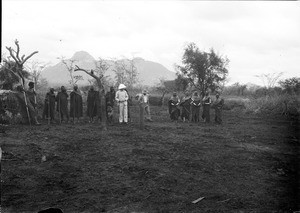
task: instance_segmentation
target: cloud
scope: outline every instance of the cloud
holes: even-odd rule
[[[147,60],[153,60],[164,65],[170,70],[174,70],[174,63],[179,64],[183,53],[184,45],[190,42],[194,42],[203,50],[207,51],[212,47],[222,55],[227,56],[230,60],[230,76],[232,80],[245,82],[252,76],[258,73],[266,73],[276,71],[285,71],[287,76],[298,75],[299,60],[296,60],[300,50],[300,8],[298,2],[246,2],[226,1],[222,2],[194,1],[95,1],[91,0],[87,1],[18,0],[12,1],[4,0],[2,12],[2,46],[13,46],[14,39],[19,38],[22,49],[26,54],[39,49],[38,57],[44,61],[55,61],[57,57],[63,56],[70,57],[77,51],[84,50],[92,54],[95,58],[129,57],[143,57]]]

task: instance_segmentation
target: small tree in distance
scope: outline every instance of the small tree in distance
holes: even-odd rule
[[[117,84],[125,84],[129,89],[133,88],[134,85],[138,83],[138,72],[133,59],[132,60],[126,59],[122,59],[124,60],[115,60],[114,63],[114,68],[113,70],[115,74],[115,79]]]
[[[74,75],[74,72],[76,64],[76,60],[71,59],[67,60],[62,56],[61,58],[57,58],[61,60],[61,61],[65,66],[66,67],[70,77],[69,84],[72,85],[76,84],[78,81],[83,80],[83,77],[80,75]]]
[[[280,86],[288,93],[291,94],[296,93],[294,94],[299,94],[300,92],[300,78],[298,77],[292,77],[294,78],[290,78],[283,80],[279,81]]]
[[[266,74],[256,75],[254,76],[260,78],[263,83],[264,86],[268,89],[273,88],[278,81],[279,79],[283,74],[283,72],[279,72],[281,73],[270,73]]]

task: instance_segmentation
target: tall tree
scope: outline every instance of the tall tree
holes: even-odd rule
[[[27,99],[25,91],[25,77],[26,77],[23,72],[24,68],[24,65],[27,60],[33,56],[33,55],[38,53],[38,51],[35,51],[26,57],[25,56],[25,55],[20,56],[20,48],[18,40],[17,39],[15,40],[16,50],[15,50],[11,47],[6,47],[15,63],[14,69],[8,69],[12,74],[19,78],[19,82],[20,82],[23,88],[24,102],[25,100],[26,109],[29,123],[31,126],[31,118],[29,113],[29,109],[27,101]]]
[[[200,51],[198,47],[197,47],[195,43],[190,43],[185,47],[183,56],[182,61],[183,66],[177,65],[179,72],[182,76],[187,78],[190,82],[194,86],[201,91],[202,95],[207,89],[214,91],[220,87],[222,82],[225,80],[228,74],[228,68],[229,60],[225,57],[219,55],[212,49],[208,52]]]

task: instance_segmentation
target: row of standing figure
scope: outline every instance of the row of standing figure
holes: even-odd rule
[[[46,95],[44,103],[43,118],[47,118],[50,122],[54,122],[55,108],[55,102],[56,104],[56,110],[58,113],[60,122],[66,121],[67,122],[69,121],[69,117],[73,119],[74,123],[76,119],[78,123],[83,114],[83,101],[81,93],[78,89],[78,86],[75,85],[72,92],[70,94],[70,111],[68,114],[68,100],[69,96],[65,87],[61,86],[61,91],[59,91],[56,96],[53,87]],[[87,109],[86,114],[89,118],[89,122],[93,123],[97,119],[101,119],[101,114],[99,110],[100,104],[100,100],[99,91],[96,91],[92,85],[88,91],[87,100]],[[113,109],[115,92],[113,87],[111,87],[109,92],[107,92],[105,96],[106,100],[106,111],[110,119]]]
[[[202,99],[198,93],[199,92],[194,92],[191,97],[187,92],[181,101],[176,92],[174,92],[168,103],[170,117],[172,121],[177,121],[181,117],[184,122],[187,121],[196,122],[194,123],[200,122],[200,107],[203,106],[202,116],[201,116],[204,121],[208,123],[210,122],[210,111],[211,105],[215,110],[215,122],[221,125],[222,121],[222,110],[224,103],[224,99],[220,98],[220,94],[216,94],[216,98],[213,102],[208,92],[207,91]]]
[[[49,92],[46,95],[44,102],[43,117],[44,119],[48,119],[49,122],[54,122],[55,116],[55,104],[56,106],[56,110],[58,113],[59,118],[60,122],[66,121],[67,123],[71,117],[75,123],[75,118],[76,118],[78,122],[81,116],[82,118],[83,114],[83,103],[82,96],[79,90],[78,91],[78,86],[74,85],[73,90],[70,94],[70,112],[68,112],[68,105],[69,99],[68,101],[69,96],[65,87],[61,85],[61,90],[55,96],[55,92],[54,88],[51,88]]]

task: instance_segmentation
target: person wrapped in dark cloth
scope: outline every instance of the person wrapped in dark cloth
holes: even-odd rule
[[[216,100],[214,101],[212,106],[215,110],[215,123],[220,124],[222,123],[222,111],[224,104],[224,99],[222,98],[220,98],[220,94],[218,92],[216,95]]]
[[[203,112],[202,117],[205,121],[207,123],[211,122],[210,121],[210,112],[211,98],[209,94],[209,92],[206,92],[204,97],[203,100]]]
[[[77,118],[77,122],[79,122],[81,117],[83,116],[83,105],[82,96],[79,90],[77,85],[76,84],[73,88],[73,90],[70,94],[70,117],[73,118],[73,122],[75,123],[75,118]]]
[[[50,91],[47,93],[46,94],[44,102],[43,118],[46,119],[48,119],[49,122],[54,122],[55,116],[55,103],[56,101],[55,92],[54,88],[50,88]]]
[[[91,86],[88,92],[87,101],[87,115],[89,118],[89,122],[93,123],[94,121],[94,117],[97,116],[98,112],[98,105],[99,93],[96,91],[95,91],[93,86]]]
[[[182,99],[180,105],[182,109],[181,112],[181,120],[182,118],[183,122],[185,122],[190,120],[191,104],[192,101],[190,96],[188,92],[186,92],[184,97]]]
[[[180,110],[179,108],[180,100],[176,92],[174,92],[168,103],[169,108],[169,112],[171,120],[174,121],[178,121],[178,119],[180,115]]]
[[[200,111],[201,103],[201,99],[198,93],[199,92],[194,92],[193,96],[191,98],[191,121],[196,123],[200,121]]]
[[[59,116],[60,122],[63,122],[65,118],[67,119],[66,122],[70,121],[69,120],[68,107],[68,100],[69,94],[68,96],[67,91],[65,87],[63,86],[61,86],[61,91],[59,92],[58,93],[56,97],[57,107],[57,113],[58,111],[60,118]]]
[[[26,92],[28,98],[32,106],[36,109],[37,105],[36,94],[35,90],[34,81],[33,83],[32,81],[28,83],[29,88],[28,89]]]

